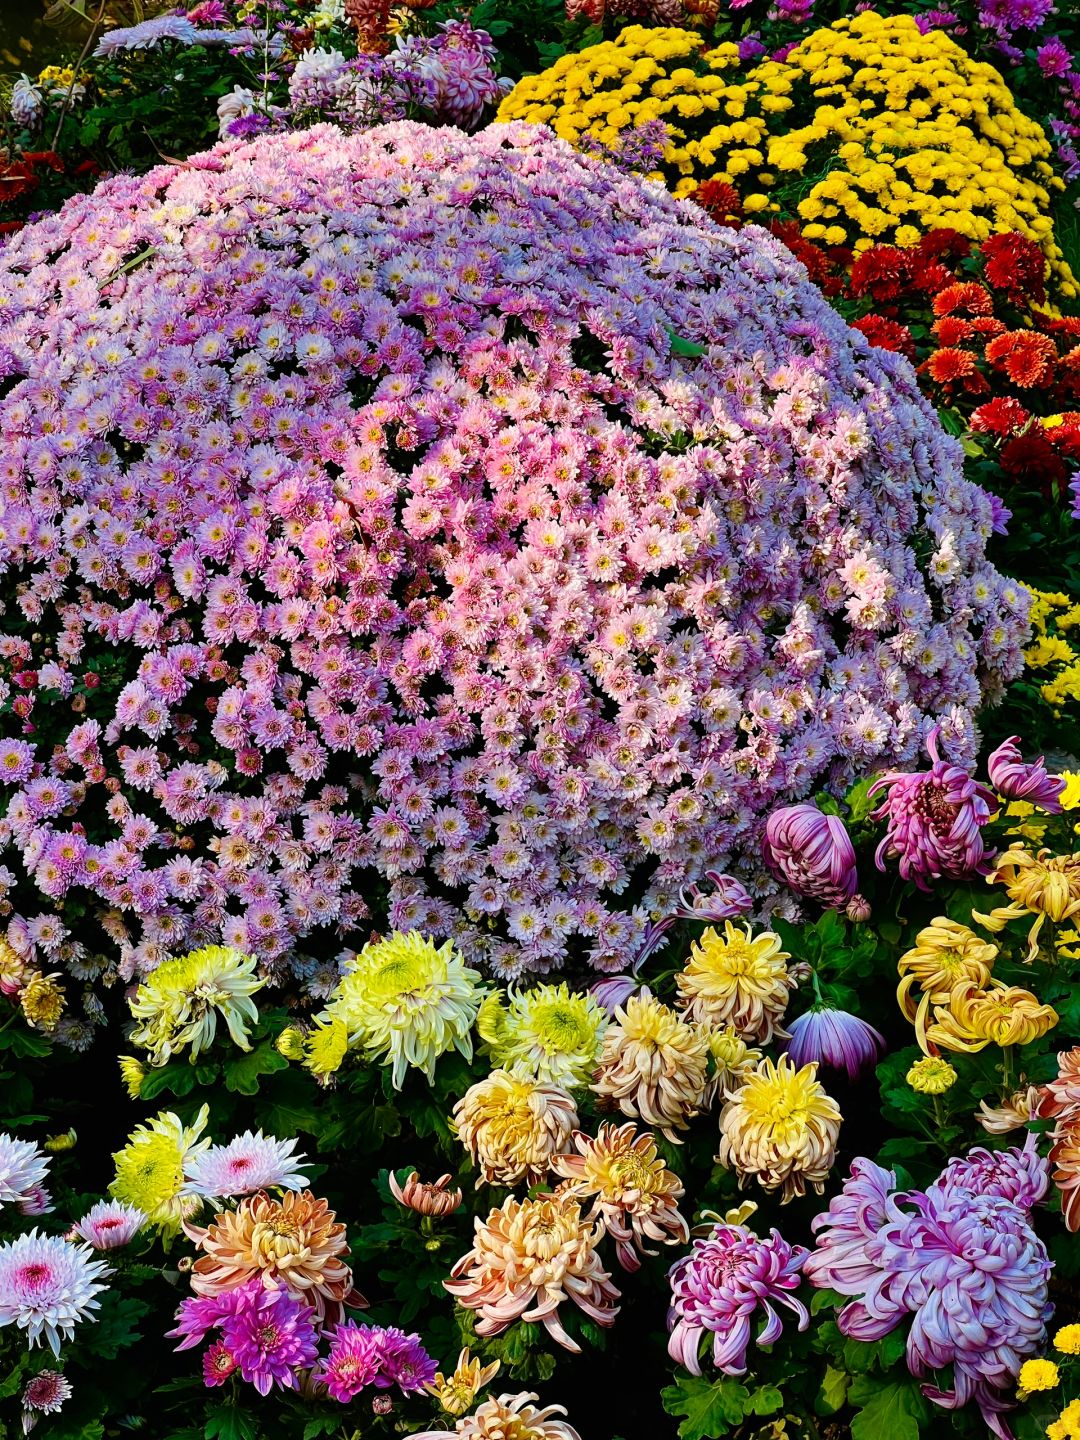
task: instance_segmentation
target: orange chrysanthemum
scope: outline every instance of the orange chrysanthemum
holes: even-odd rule
[[[952,314],[957,311],[965,311],[971,315],[988,315],[992,313],[993,301],[988,291],[980,284],[971,281],[954,283],[945,287],[933,297],[933,310],[935,315],[939,317]]]
[[[986,358],[998,368],[1003,369],[1013,383],[1022,388],[1028,388],[1045,382],[1049,377],[1057,357],[1057,348],[1049,337],[1028,331],[1013,331],[994,337],[986,346]]]
[[[929,374],[936,383],[949,384],[972,375],[975,370],[975,357],[967,351],[949,347],[944,347],[935,351],[918,369]]]

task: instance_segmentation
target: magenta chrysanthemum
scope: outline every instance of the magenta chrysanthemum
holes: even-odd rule
[[[248,1130],[223,1146],[216,1146],[188,1160],[185,1167],[185,1184],[182,1192],[216,1200],[244,1195],[271,1188],[301,1190],[309,1184],[306,1174],[298,1167],[305,1157],[294,1153],[297,1140],[281,1140]]]
[[[23,1410],[32,1414],[57,1414],[73,1392],[70,1382],[59,1372],[46,1368],[30,1379],[23,1390],[22,1399]],[[30,1425],[24,1423],[24,1430],[30,1430]]]
[[[383,1330],[379,1338],[380,1374],[375,1381],[377,1387],[397,1386],[405,1394],[423,1391],[434,1379],[438,1364],[425,1350],[418,1334],[407,1334],[399,1329],[391,1327]]]
[[[19,695],[36,735],[35,774],[3,790],[17,880],[7,898],[28,914],[45,899],[61,938],[78,917],[80,944],[96,947],[90,916],[122,914],[124,967],[147,974],[162,957],[216,941],[256,956],[274,977],[365,924],[367,896],[380,895],[379,930],[418,929],[509,976],[574,962],[612,973],[630,967],[650,914],[668,915],[683,889],[732,859],[755,871],[764,815],[824,784],[909,760],[927,717],[950,711],[970,750],[974,707],[1020,666],[1027,598],[986,562],[992,502],[963,475],[961,446],[942,430],[906,362],[847,328],[780,243],[753,227],[739,232],[530,126],[490,126],[475,136],[401,123],[346,137],[330,126],[222,146],[179,167],[111,179],[11,238],[0,252],[0,426],[5,448],[4,592],[13,666],[50,680]],[[98,693],[98,717],[71,726],[66,695],[104,649],[116,689]]]
[[[103,1262],[94,1258],[91,1248],[41,1234],[34,1230],[0,1246],[0,1326],[13,1324],[26,1331],[29,1347],[46,1343],[58,1356],[62,1340],[71,1340],[76,1323],[92,1318],[100,1303],[94,1298],[107,1287],[98,1281],[109,1272]]]
[[[927,772],[889,771],[870,787],[869,795],[885,788],[886,797],[871,818],[888,820],[887,832],[877,848],[876,861],[884,871],[886,858],[898,858],[900,875],[927,891],[931,882],[943,878],[964,879],[988,871],[991,853],[986,850],[981,829],[997,811],[998,803],[992,792],[974,780],[965,769],[940,758],[937,745],[941,727],[934,726],[925,743],[933,765]]]
[[[1033,761],[1025,762],[1018,747],[1019,736],[1012,736],[993,751],[988,760],[988,773],[993,786],[1003,798],[1013,801],[1025,801],[1049,813],[1059,813],[1062,808],[1060,797],[1067,785],[1063,776],[1050,774],[1046,769],[1043,756],[1039,756]]]
[[[769,870],[798,894],[836,909],[843,909],[857,895],[858,883],[855,852],[844,823],[838,816],[825,814],[816,805],[805,803],[778,809],[770,814],[766,822],[763,844],[763,857]]]
[[[221,1344],[236,1364],[242,1377],[265,1396],[274,1385],[284,1388],[297,1388],[296,1369],[311,1367],[317,1356],[317,1335],[316,1318],[312,1307],[297,1299],[286,1289],[269,1289],[259,1286],[246,1291],[244,1302],[222,1324]]]
[[[128,1244],[147,1222],[147,1217],[135,1207],[118,1201],[105,1200],[94,1205],[73,1227],[76,1234],[96,1250],[101,1251],[122,1247]]]
[[[743,1375],[747,1370],[747,1351],[759,1310],[765,1322],[756,1339],[758,1345],[772,1345],[781,1337],[783,1322],[773,1306],[779,1303],[797,1315],[799,1331],[807,1328],[810,1314],[791,1292],[798,1288],[801,1268],[808,1252],[802,1247],[789,1245],[775,1229],[763,1240],[743,1226],[718,1224],[709,1236],[695,1241],[690,1254],[677,1262],[669,1272],[672,1296],[667,1322],[671,1331],[668,1348],[671,1357],[695,1375],[701,1375],[700,1354],[703,1340],[710,1336],[713,1365],[728,1375]]]
[[[320,1363],[316,1374],[333,1399],[346,1403],[367,1386],[374,1384],[381,1362],[378,1330],[374,1327],[359,1324],[350,1321],[336,1327],[329,1335],[330,1347],[328,1354]]]
[[[982,1147],[973,1148],[963,1157],[951,1159],[935,1183],[938,1188],[959,1187],[1008,1200],[1027,1211],[1045,1198],[1050,1186],[1050,1161],[1038,1153],[1036,1136],[1029,1132],[1023,1147],[992,1151]]]

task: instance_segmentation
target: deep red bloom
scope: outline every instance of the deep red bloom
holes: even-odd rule
[[[728,183],[716,180],[705,180],[693,193],[692,197],[710,217],[719,224],[738,228],[743,218],[744,213],[741,198],[735,188]]]
[[[1041,303],[1045,300],[1044,278],[1046,271],[1046,260],[1038,246],[1016,231],[990,236],[981,246],[984,276],[988,284],[1007,293],[1013,301],[1030,300]]]
[[[972,431],[1006,437],[1018,429],[1030,419],[1030,413],[1019,401],[1011,397],[999,396],[973,410],[969,423]]]
[[[1062,484],[1067,476],[1067,467],[1047,438],[1041,426],[1032,426],[1024,433],[1009,440],[1002,449],[1000,455],[1001,466],[1010,477],[1046,491]]]
[[[913,252],[886,245],[876,245],[858,255],[852,267],[850,286],[853,296],[869,295],[877,301],[886,301],[898,298],[912,283],[916,256]]]
[[[1026,388],[1046,383],[1052,374],[1054,363],[1058,359],[1055,343],[1046,336],[1027,331],[1012,331],[993,338],[986,347],[986,358],[996,367],[1005,371],[1011,381],[1019,387]]]
[[[906,326],[894,320],[871,314],[854,321],[852,327],[862,332],[872,344],[880,348],[900,353],[913,362],[916,357],[915,344],[911,333]]]
[[[971,251],[971,241],[956,230],[946,227],[942,227],[929,232],[922,237],[918,244],[918,251],[927,258],[946,256],[959,259],[965,258]]]

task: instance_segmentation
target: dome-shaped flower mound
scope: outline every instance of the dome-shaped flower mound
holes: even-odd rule
[[[528,127],[491,127],[475,137],[401,124],[346,138],[329,127],[223,147],[141,178],[116,177],[13,238],[0,255],[0,407],[6,511],[0,546],[8,629],[1,663],[21,676],[14,704],[47,737],[5,786],[17,912],[95,903],[136,972],[188,947],[221,941],[275,970],[336,949],[379,896],[378,930],[419,930],[508,975],[557,967],[567,954],[616,973],[638,945],[645,922],[710,867],[759,852],[761,816],[817,785],[913,759],[926,718],[957,705],[956,725],[1018,665],[1026,600],[986,563],[991,500],[962,477],[960,446],[942,431],[906,363],[849,331],[778,243],[757,232],[731,234],[665,194]],[[71,698],[86,699],[85,717],[71,728]]]

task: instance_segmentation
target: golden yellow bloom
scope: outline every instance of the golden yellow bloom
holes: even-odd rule
[[[471,1408],[479,1391],[491,1381],[501,1368],[501,1363],[498,1359],[483,1367],[477,1358],[471,1358],[469,1350],[465,1348],[460,1352],[455,1369],[448,1377],[437,1371],[434,1381],[425,1388],[436,1398],[444,1412],[456,1417],[463,1415]]]
[[[134,1057],[126,1056],[119,1056],[118,1061],[122,1081],[130,1098],[135,1099],[139,1097],[147,1071],[143,1063]]]
[[[444,1286],[464,1308],[478,1312],[477,1332],[483,1336],[496,1335],[518,1320],[541,1323],[558,1344],[574,1352],[581,1350],[561,1325],[557,1307],[569,1297],[597,1324],[607,1327],[614,1323],[619,1295],[595,1250],[603,1232],[602,1226],[583,1221],[579,1203],[569,1194],[545,1194],[520,1201],[510,1196],[483,1221],[476,1216],[473,1248],[457,1262]]]
[[[496,1065],[569,1090],[587,1084],[593,1073],[608,1020],[605,1010],[590,993],[573,992],[565,982],[509,992],[505,1006],[500,995],[493,993],[484,1001],[477,1018],[477,1029]]]
[[[524,1179],[533,1184],[546,1178],[552,1157],[567,1146],[579,1120],[573,1099],[565,1090],[499,1069],[470,1087],[455,1106],[452,1123],[456,1134],[482,1172],[478,1185],[484,1182],[512,1186]]]
[[[304,1066],[322,1082],[339,1069],[348,1051],[348,1031],[343,1021],[335,1018],[325,1022],[317,1022],[303,1038]]]
[[[1052,857],[1048,849],[1040,849],[1035,855],[1021,846],[1015,846],[1002,855],[987,878],[990,884],[1003,884],[1011,902],[1008,906],[996,908],[988,914],[974,914],[974,918],[991,931],[998,932],[1010,921],[1032,915],[1036,917],[1028,935],[1028,961],[1037,954],[1039,934],[1047,918],[1055,923],[1071,920],[1080,914],[1080,853]]]
[[[220,1295],[258,1276],[268,1288],[286,1288],[295,1298],[311,1305],[324,1325],[340,1321],[344,1305],[354,1306],[365,1303],[353,1288],[351,1271],[342,1257],[348,1248],[344,1224],[338,1223],[326,1200],[307,1192],[286,1192],[279,1201],[262,1192],[243,1198],[236,1210],[219,1213],[210,1227],[203,1228],[184,1223],[185,1232],[204,1253],[194,1264],[190,1279],[196,1295]]]
[[[1021,1391],[1028,1393],[1048,1390],[1056,1388],[1060,1382],[1060,1375],[1057,1365],[1046,1357],[1026,1360],[1021,1367],[1018,1379],[1018,1386]]]
[[[615,1022],[608,1028],[592,1089],[602,1099],[613,1100],[624,1114],[660,1128],[669,1139],[676,1140],[675,1130],[687,1128],[690,1118],[705,1106],[708,1081],[709,1040],[704,1028],[687,1023],[644,988],[615,1013]]]
[[[741,1186],[753,1175],[766,1191],[780,1190],[782,1204],[805,1193],[808,1184],[821,1194],[834,1159],[842,1114],[818,1081],[816,1062],[797,1069],[785,1055],[777,1063],[765,1058],[753,1076],[726,1102],[720,1117],[721,1140],[718,1162],[736,1168]]]
[[[944,1094],[957,1080],[957,1072],[948,1062],[939,1057],[924,1056],[910,1068],[905,1077],[908,1084],[918,1093],[934,1095]]]
[[[286,1027],[278,1036],[275,1041],[275,1048],[287,1059],[291,1061],[300,1061],[304,1059],[305,1051],[304,1043],[305,1033],[301,1026],[293,1024]]]
[[[897,966],[901,977],[897,992],[897,999],[905,1015],[914,1023],[919,1044],[926,1050],[925,1032],[932,1006],[946,1004],[954,988],[959,985],[986,986],[991,983],[991,970],[998,951],[996,946],[976,935],[969,927],[945,917],[937,917],[931,924],[918,932],[914,947],[901,956]],[[916,1002],[915,991],[921,992]]]
[[[682,1183],[658,1155],[655,1141],[647,1131],[639,1135],[633,1121],[620,1126],[602,1124],[595,1139],[579,1131],[573,1137],[577,1154],[557,1155],[551,1168],[567,1182],[559,1189],[593,1205],[586,1219],[599,1219],[616,1243],[616,1253],[625,1270],[632,1272],[640,1268],[639,1254],[656,1254],[645,1243],[650,1240],[668,1244],[687,1243],[690,1231],[676,1204],[684,1193]]]
[[[1019,987],[1000,986],[986,992],[973,986],[958,986],[950,995],[948,1005],[935,1006],[933,1023],[927,1027],[926,1038],[933,1045],[956,1052],[975,1053],[992,1043],[1002,1046],[1029,1044],[1045,1035],[1058,1021],[1057,1012],[1048,1005],[1041,1004],[1032,993]]]
[[[72,1128],[67,1131],[46,1138],[42,1148],[48,1153],[63,1153],[74,1149],[77,1142],[77,1132]]]
[[[391,1170],[388,1177],[389,1190],[399,1203],[419,1214],[429,1217],[441,1217],[454,1213],[461,1205],[463,1196],[460,1188],[450,1186],[451,1175],[447,1173],[434,1182],[421,1182],[417,1171],[412,1171],[402,1187]]]
[[[797,985],[787,971],[788,954],[782,950],[779,936],[767,930],[754,938],[750,926],[740,927],[726,920],[722,937],[710,926],[692,946],[690,958],[675,980],[687,1018],[715,1030],[731,1024],[741,1039],[766,1044],[776,1036],[787,1038],[781,1026],[791,990]]]
[[[142,1211],[166,1238],[176,1235],[183,1220],[197,1212],[202,1203],[199,1197],[181,1193],[185,1184],[184,1165],[210,1148],[210,1140],[202,1137],[209,1119],[209,1109],[204,1104],[191,1127],[187,1127],[174,1112],[161,1112],[146,1125],[136,1126],[124,1148],[113,1155],[117,1173],[108,1190],[112,1196]]]
[[[66,996],[58,982],[58,974],[43,975],[35,973],[20,993],[19,1001],[24,1016],[29,1026],[51,1033],[55,1030],[66,1006]]]
[[[1042,1088],[1038,1086],[1028,1086],[1016,1091],[998,1106],[992,1106],[984,1099],[980,1104],[980,1110],[975,1117],[983,1128],[990,1134],[1004,1134],[1028,1124],[1037,1114],[1042,1095]]]
[[[1074,1356],[1080,1354],[1080,1324],[1073,1323],[1060,1328],[1056,1333],[1053,1341],[1055,1348],[1065,1354]]]

